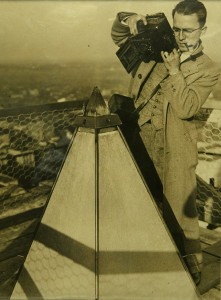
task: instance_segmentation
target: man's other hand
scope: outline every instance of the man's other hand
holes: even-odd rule
[[[178,73],[180,70],[180,53],[176,50],[178,49],[172,49],[174,50],[170,53],[162,51],[161,50],[161,55],[165,64],[166,69],[167,67],[168,72],[170,75],[174,75]]]
[[[130,32],[132,35],[136,35],[138,33],[137,24],[138,21],[141,21],[145,24],[143,25],[147,25],[147,21],[145,16],[138,14],[134,15],[133,15],[127,18],[124,22],[128,25],[130,29]]]

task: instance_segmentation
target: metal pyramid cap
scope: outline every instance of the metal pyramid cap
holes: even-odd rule
[[[100,90],[96,87],[95,87],[88,101],[88,103],[84,111],[83,115],[77,115],[75,118],[73,125],[76,127],[80,127],[98,129],[112,127],[121,125],[122,123],[118,115],[116,114],[111,114],[109,108],[101,94]]]
[[[98,87],[95,87],[91,95],[88,103],[86,107],[85,114],[87,116],[96,116],[101,115],[99,116],[105,115],[109,115],[110,113],[110,111],[107,105],[106,104],[104,99]]]

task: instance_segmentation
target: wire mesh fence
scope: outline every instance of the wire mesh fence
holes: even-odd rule
[[[80,108],[71,107],[67,108],[60,106],[54,107],[51,105],[49,109],[46,107],[40,107],[39,111],[31,112],[23,112],[8,110],[9,115],[2,117],[0,111],[0,164],[1,168],[0,185],[1,189],[0,198],[5,197],[7,193],[15,192],[15,188],[11,189],[12,186],[20,187],[19,192],[22,192],[21,188],[29,188],[36,186],[41,182],[47,180],[53,180],[57,174],[63,160],[73,132],[74,128],[72,124],[75,117],[81,110]],[[6,110],[3,115],[6,115]]]
[[[210,224],[221,225],[221,113],[220,109],[202,108],[196,116],[195,120],[198,130],[198,157],[197,176],[198,188],[197,205],[200,219]]]
[[[11,110],[5,110],[0,112],[0,164],[1,168],[0,177],[0,197],[1,201],[0,205],[6,209],[10,204],[9,197],[15,197],[19,195],[24,194],[32,188],[39,186],[52,186],[53,181],[56,177],[62,163],[74,129],[73,125],[73,121],[76,115],[81,112],[83,108],[80,103],[75,102],[74,106],[69,103],[62,104],[54,106],[39,106],[34,112],[33,107],[29,109]],[[207,218],[205,214],[209,201],[212,213],[216,224],[221,222],[220,194],[221,189],[221,123],[220,110],[216,110],[208,108],[202,108],[195,118],[196,125],[199,133],[198,147],[199,157],[199,164],[197,168],[197,173],[200,179],[198,181],[198,199],[197,203],[201,220]]]
[[[73,122],[76,115],[82,112],[86,100],[64,103],[59,103],[47,105],[4,110],[0,110],[0,206],[1,210],[0,217],[0,298],[7,299],[11,293],[15,279],[28,252],[46,203],[48,199],[57,175],[65,157],[74,129]]]

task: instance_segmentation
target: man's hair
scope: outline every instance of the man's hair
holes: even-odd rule
[[[172,12],[173,19],[176,12],[180,14],[186,15],[190,15],[195,13],[197,14],[199,23],[202,28],[205,24],[206,23],[207,11],[203,3],[199,1],[195,0],[183,0],[176,5]]]

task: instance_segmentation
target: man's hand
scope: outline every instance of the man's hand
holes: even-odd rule
[[[147,21],[145,16],[138,14],[134,14],[136,15],[133,15],[129,17],[125,20],[125,23],[129,26],[130,30],[130,32],[132,35],[136,35],[138,33],[137,26],[137,22],[141,20],[142,22],[143,20],[144,25],[147,25]]]
[[[170,75],[174,75],[178,73],[180,69],[180,53],[176,50],[178,49],[172,49],[174,50],[170,53],[162,51],[161,50],[161,55],[165,64],[166,69],[167,67],[168,72]]]

